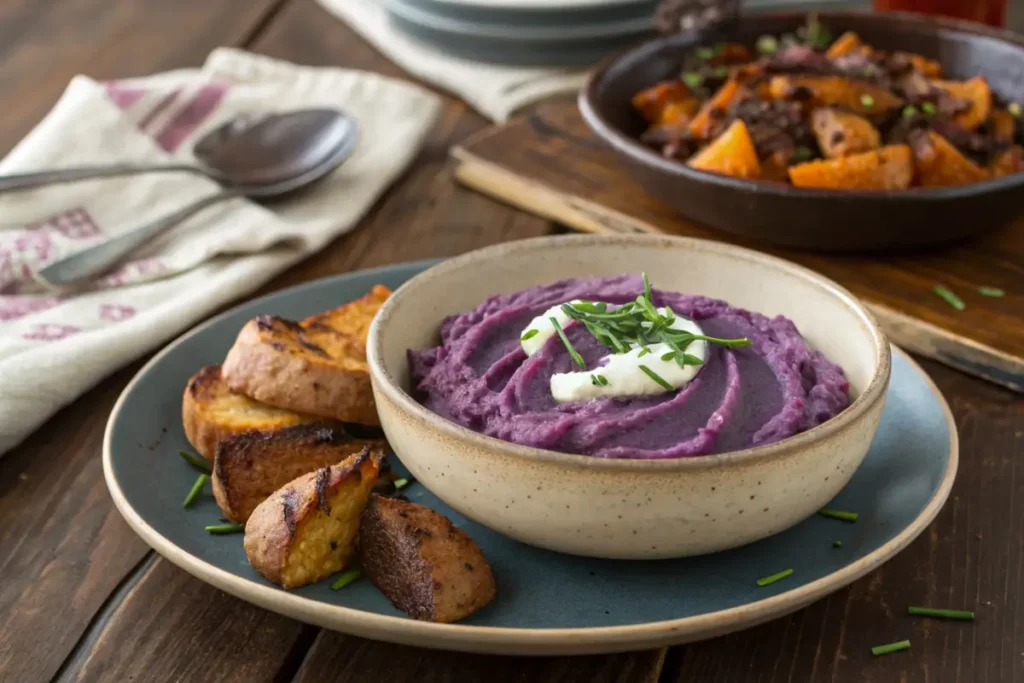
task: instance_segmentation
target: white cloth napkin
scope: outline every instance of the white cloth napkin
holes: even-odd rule
[[[147,247],[83,294],[59,296],[40,288],[30,273],[57,259],[170,212],[219,189],[215,182],[190,174],[156,174],[82,182],[0,195],[0,455],[15,445],[58,410],[114,370],[163,343],[227,303],[251,291],[281,271],[350,229],[413,159],[440,110],[439,98],[417,86],[365,72],[302,67],[235,50],[214,51],[201,69],[175,71],[144,78],[104,83],[76,76],[52,111],[0,164],[0,174],[100,163],[190,161],[193,141],[235,115],[325,106],[341,109],[358,119],[361,137],[353,157],[319,185],[298,196],[266,208],[239,198],[209,207]]]
[[[585,81],[587,70],[508,67],[481,63],[459,58],[417,41],[391,26],[381,0],[318,0],[323,7],[338,17],[366,39],[391,60],[408,72],[457,96],[493,122],[503,123],[519,108],[557,93],[578,90]]]

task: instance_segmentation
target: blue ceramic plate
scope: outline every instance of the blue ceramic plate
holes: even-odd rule
[[[189,510],[180,506],[197,475],[175,452],[189,447],[180,424],[181,395],[188,379],[200,366],[220,363],[243,323],[257,314],[276,314],[298,319],[359,297],[377,282],[394,288],[432,264],[417,263],[355,273],[317,281],[244,304],[191,331],[162,351],[139,372],[117,402],[106,429],[103,458],[106,480],[115,503],[130,525],[158,552],[197,577],[249,602],[321,626],[369,638],[437,648],[515,654],[570,654],[621,651],[685,642],[740,629],[794,611],[859,578],[899,552],[929,524],[947,498],[957,469],[957,435],[946,403],[926,375],[902,352],[895,353],[890,391],[879,431],[864,463],[830,507],[860,512],[859,521],[849,524],[816,516],[776,536],[742,548],[703,557],[660,561],[615,561],[573,557],[522,545],[463,518],[416,483],[405,491],[410,498],[446,514],[477,541],[493,565],[499,594],[490,606],[458,625],[439,625],[407,619],[364,579],[336,592],[329,589],[330,580],[291,591],[281,590],[259,577],[249,566],[239,536],[210,536],[202,527],[219,522],[220,513],[209,493]],[[757,587],[757,578],[793,567],[793,576],[767,587]]]

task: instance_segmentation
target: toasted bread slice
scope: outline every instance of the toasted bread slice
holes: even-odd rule
[[[213,494],[224,516],[231,521],[245,523],[256,507],[284,485],[302,475],[327,466],[336,465],[367,447],[380,451],[386,446],[383,439],[357,439],[340,423],[311,423],[273,431],[253,431],[233,436],[219,442],[214,463],[212,481]]]
[[[224,362],[223,375],[232,389],[263,403],[298,412],[351,423],[379,425],[372,394],[366,357],[366,339],[372,319],[391,291],[378,284],[363,298],[298,323],[274,316],[261,316],[244,325]]]
[[[318,581],[346,567],[354,554],[361,514],[379,474],[383,453],[367,448],[337,465],[329,466],[307,473],[285,485],[256,507],[246,525],[243,546],[254,569],[265,578],[286,588],[297,587]]]
[[[267,432],[300,424],[321,421],[317,417],[304,415],[262,404],[230,389],[224,381],[220,366],[205,366],[189,380],[183,395],[182,418],[186,437],[199,454],[212,462],[219,442],[235,435],[254,430]]]
[[[359,564],[372,583],[399,609],[420,620],[449,623],[465,618],[490,603],[496,594],[495,581],[490,566],[477,544],[444,516],[426,507],[404,500],[374,494],[363,511],[359,540]]]

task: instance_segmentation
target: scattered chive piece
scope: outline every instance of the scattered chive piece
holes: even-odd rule
[[[708,47],[700,47],[695,50],[695,56],[702,60],[707,60],[712,58],[715,56],[715,52],[714,48]]]
[[[864,94],[860,96],[860,101],[863,106],[867,108],[870,108],[874,106],[875,102],[874,98],[870,95]]]
[[[211,464],[199,456],[184,450],[178,450],[178,453],[184,460],[197,469],[208,474],[212,472]]]
[[[205,529],[209,533],[217,535],[224,535],[244,532],[246,526],[242,524],[222,524],[220,525],[214,525],[206,526]]]
[[[714,78],[722,79],[728,77],[729,73],[728,67],[724,66],[717,66],[713,69],[712,74]]]
[[[910,615],[932,617],[949,619],[973,621],[975,617],[975,613],[971,611],[943,609],[939,609],[911,606],[907,608]]]
[[[703,83],[703,76],[696,72],[687,72],[682,75],[683,82],[690,88],[699,88]]]
[[[758,579],[756,583],[761,587],[767,586],[777,582],[793,574],[793,569],[790,568],[768,576]]]
[[[672,351],[662,355],[660,358],[663,361],[668,361],[674,359],[676,355],[676,351]]]
[[[921,105],[921,110],[927,115],[933,115],[937,112],[935,105],[930,102],[923,102]]]
[[[1016,118],[1020,118],[1022,114],[1022,105],[1018,102],[1011,102],[1007,107],[1007,111]]]
[[[805,146],[798,146],[794,151],[794,152],[790,160],[799,162],[811,160],[814,156],[814,151]]]
[[[910,649],[911,645],[909,639],[880,646],[871,647],[871,651],[874,656],[883,655]]]
[[[645,365],[640,365],[639,368],[642,371],[658,384],[667,390],[671,391],[673,388],[669,383],[648,367]]]
[[[592,376],[596,381],[599,386],[608,386],[609,382],[605,376],[598,374]]]
[[[405,487],[409,485],[410,481],[406,478],[398,478],[393,483],[396,490],[400,490]]]
[[[834,548],[841,548],[843,543],[839,540],[835,540],[832,544]]]
[[[819,515],[852,523],[857,521],[858,517],[858,513],[852,512],[832,510],[830,509],[823,509],[818,512]]]
[[[524,333],[521,337],[521,341],[525,342],[530,339],[539,334],[539,330],[535,329],[531,329]]]
[[[768,35],[763,35],[757,39],[756,48],[759,53],[767,55],[773,54],[778,51],[779,45],[778,41],[774,36]]]
[[[639,354],[638,353],[637,357],[640,358],[651,353],[650,349],[648,348],[643,348]],[[673,354],[669,354],[670,356],[674,355],[674,351]]]
[[[994,287],[983,286],[978,288],[978,293],[982,295],[987,297],[998,298],[1003,297],[1005,293],[1002,289]]]
[[[190,507],[195,500],[200,496],[205,485],[209,479],[208,474],[200,474],[183,502],[182,507],[186,508]]]
[[[600,386],[600,382],[597,379],[596,375],[592,375],[590,376],[591,384],[595,386]]]
[[[549,319],[562,341],[573,360],[581,369],[586,369],[585,363],[583,359],[574,348],[565,333],[558,321],[555,317],[550,317]]]
[[[902,111],[902,116],[905,118],[911,118],[918,113],[918,109],[911,105],[906,107]]]
[[[331,586],[331,590],[339,590],[359,579],[362,575],[361,571],[357,569],[354,569],[343,572]]]
[[[942,285],[938,285],[934,287],[934,293],[944,300],[953,308],[958,311],[964,311],[967,305],[950,289]]]

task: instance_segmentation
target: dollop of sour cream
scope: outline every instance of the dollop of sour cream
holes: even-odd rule
[[[563,403],[605,398],[657,395],[681,388],[694,379],[706,360],[707,342],[695,339],[684,352],[700,360],[701,364],[681,366],[673,359],[662,360],[662,357],[673,350],[665,343],[648,344],[649,352],[645,353],[639,345],[631,344],[629,352],[610,354],[600,359],[596,366],[589,369],[551,375],[550,385],[552,396],[558,403]],[[558,305],[547,310],[535,318],[523,331],[521,345],[528,356],[537,352],[549,338],[558,334],[550,319],[554,317],[563,328],[571,320]],[[704,335],[702,328],[693,321],[676,315],[670,328],[698,335]],[[640,366],[644,366],[664,380],[672,389],[667,389],[649,376]],[[664,316],[668,312],[663,307],[657,311]]]

